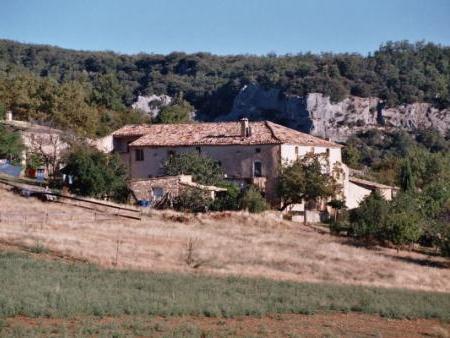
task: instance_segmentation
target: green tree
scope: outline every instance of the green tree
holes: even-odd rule
[[[241,209],[247,210],[252,213],[259,213],[264,211],[268,209],[268,206],[266,201],[257,188],[250,186],[244,193],[240,202]]]
[[[400,176],[400,186],[403,192],[404,191],[413,191],[415,188],[414,179],[413,174],[411,168],[410,162],[407,158],[403,163],[401,167]]]
[[[358,149],[352,144],[350,144],[343,148],[342,154],[343,162],[352,168],[356,168],[360,167],[361,155]]]
[[[421,217],[416,213],[409,213],[405,211],[399,211],[401,212],[390,213],[386,219],[385,229],[378,235],[383,237],[382,238],[390,241],[395,245],[401,245],[415,243],[420,237],[422,233],[422,229],[420,225]]]
[[[206,185],[216,185],[222,183],[224,175],[223,172],[217,162],[207,156],[203,156],[195,152],[189,152],[174,155],[169,158],[164,165],[165,174],[169,176],[174,176],[183,174],[186,175],[192,175],[194,181]]]
[[[81,145],[75,145],[71,150],[65,160],[66,166],[60,171],[64,174],[73,175],[73,183],[70,187],[71,191],[79,195],[88,196],[99,198],[109,198],[119,201],[124,201],[128,196],[128,191],[126,181],[126,169],[117,155],[106,154],[93,148]]]
[[[157,123],[164,123],[168,124],[183,123],[190,122],[192,113],[195,110],[193,106],[188,103],[188,102],[183,100],[183,101],[167,106],[163,107],[159,113],[155,121]]]
[[[290,205],[304,202],[315,201],[319,198],[324,198],[332,196],[337,192],[338,187],[332,176],[322,172],[321,156],[316,154],[309,153],[291,164],[282,167],[278,182],[278,193],[283,202],[282,210]]]
[[[55,101],[55,108],[51,118],[54,123],[61,128],[67,130],[72,130],[80,134],[91,136],[95,135],[96,129],[97,127],[98,115],[96,110],[88,104],[88,92],[83,87],[81,83],[75,82],[68,82],[59,87],[58,95]]]
[[[217,194],[215,199],[211,206],[211,210],[217,211],[230,210],[239,210],[240,206],[241,192],[239,186],[231,182],[224,181],[216,183],[217,186],[228,189],[226,192],[221,192]]]
[[[383,233],[387,218],[389,214],[389,204],[378,192],[374,191],[360,203],[358,208],[350,210],[349,218],[351,225],[351,232],[353,236],[364,239],[367,242],[374,240],[378,240],[384,237]]]
[[[125,107],[122,101],[122,97],[124,96],[124,91],[116,76],[112,72],[107,74],[102,74],[95,77],[93,85],[94,87],[92,91],[91,97],[91,101],[97,105],[104,107],[108,109],[112,109],[117,111],[124,110]]]
[[[7,128],[0,124],[0,158],[5,158],[11,162],[11,163],[16,164],[20,163],[21,157],[22,157],[22,153],[25,148],[20,135],[18,132],[14,132],[7,130]]]

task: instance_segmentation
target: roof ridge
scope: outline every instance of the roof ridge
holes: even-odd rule
[[[277,140],[281,142],[281,139],[277,137],[271,125],[269,125],[273,122],[266,120],[264,122],[267,127],[271,133],[273,137]]]

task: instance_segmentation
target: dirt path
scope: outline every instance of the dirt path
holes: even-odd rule
[[[370,315],[350,313],[346,314],[331,314],[301,315],[289,314],[263,317],[259,318],[251,317],[241,317],[228,319],[199,317],[142,317],[94,318],[58,319],[17,317],[7,319],[0,334],[7,334],[13,332],[19,332],[41,336],[57,336],[65,333],[69,335],[96,336],[100,334],[105,336],[120,335],[146,336],[159,337],[163,336],[188,337],[214,337],[218,336],[231,337],[247,337],[251,336],[264,337],[399,337],[448,337],[450,332],[450,324],[432,320],[393,320]]]

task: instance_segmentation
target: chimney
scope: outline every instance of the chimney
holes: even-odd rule
[[[249,125],[249,120],[246,118],[242,118],[241,120],[240,118],[241,132],[241,136],[244,137],[248,137],[251,135],[251,131]]]
[[[7,111],[6,113],[5,120],[8,121],[12,121],[13,119],[13,115],[11,111]]]

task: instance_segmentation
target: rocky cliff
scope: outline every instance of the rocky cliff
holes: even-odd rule
[[[268,119],[287,126],[325,138],[337,141],[345,141],[350,135],[362,130],[377,128],[391,129],[396,128],[404,128],[411,131],[422,128],[434,128],[445,134],[450,127],[450,109],[440,110],[427,103],[415,103],[386,109],[382,100],[378,98],[349,97],[340,102],[332,103],[329,98],[319,93],[311,93],[304,97],[284,95],[279,89],[265,89],[257,85],[244,86],[235,99],[231,112],[224,116],[219,116],[219,120],[235,120],[244,116],[254,120]]]
[[[167,95],[152,95],[148,96],[138,96],[136,102],[132,104],[132,109],[138,109],[148,114],[153,118],[157,116],[162,107],[169,105],[172,101],[171,97]]]

